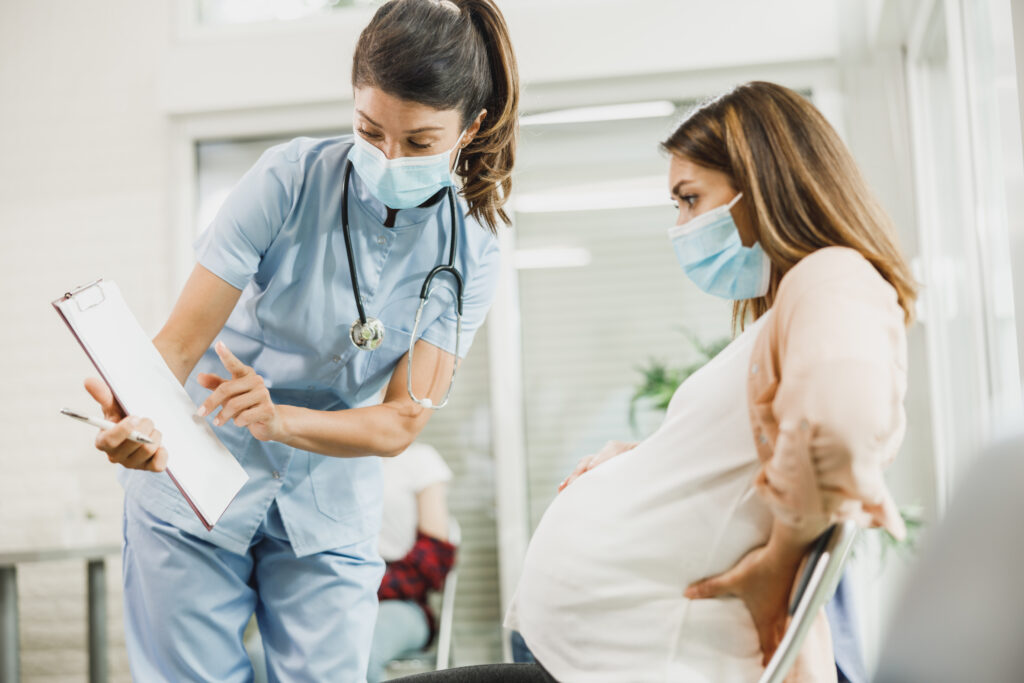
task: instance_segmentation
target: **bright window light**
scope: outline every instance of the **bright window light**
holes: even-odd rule
[[[520,126],[563,124],[655,118],[659,118],[671,116],[676,112],[676,105],[670,101],[651,101],[634,103],[565,109],[530,115],[525,115],[520,118]]]

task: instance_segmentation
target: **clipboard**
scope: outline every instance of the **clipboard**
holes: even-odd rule
[[[112,392],[115,401],[126,415],[137,415],[150,418],[163,435],[162,445],[167,449],[168,461],[166,472],[206,529],[211,530],[248,479],[248,475],[232,454],[220,441],[207,421],[195,416],[195,405],[130,311],[116,283],[100,279],[66,293],[52,304]]]

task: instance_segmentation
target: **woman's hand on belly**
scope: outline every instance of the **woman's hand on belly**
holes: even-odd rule
[[[213,391],[198,409],[196,414],[202,417],[212,414],[220,407],[220,412],[214,419],[214,424],[219,426],[233,420],[237,426],[247,428],[255,438],[261,441],[281,441],[285,433],[279,409],[271,400],[269,392],[262,377],[257,374],[254,369],[238,360],[222,342],[218,342],[214,347],[222,362],[231,375],[230,379],[207,373],[201,373],[196,377],[198,384]]]
[[[583,474],[610,459],[636,447],[636,442],[631,443],[618,441],[609,441],[601,450],[596,453],[581,458],[574,470],[560,484],[558,488],[559,493]]]

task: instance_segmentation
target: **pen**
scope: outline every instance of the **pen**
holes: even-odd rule
[[[116,423],[101,419],[92,418],[69,409],[65,408],[60,411],[62,414],[100,429],[109,429],[117,426]],[[142,444],[149,445],[157,445],[153,440],[137,431],[132,431],[127,438],[128,440]]]

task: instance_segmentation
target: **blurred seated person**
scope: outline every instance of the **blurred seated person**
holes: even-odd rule
[[[397,658],[413,655],[428,646],[436,634],[435,618],[427,604],[428,591],[442,589],[447,575],[454,563],[456,549],[449,541],[449,523],[445,489],[453,473],[436,450],[425,444],[415,443],[397,457],[381,459],[384,510],[378,550],[386,563],[386,570],[378,592],[379,610],[371,648],[367,678],[368,683],[379,682],[388,663]]]

